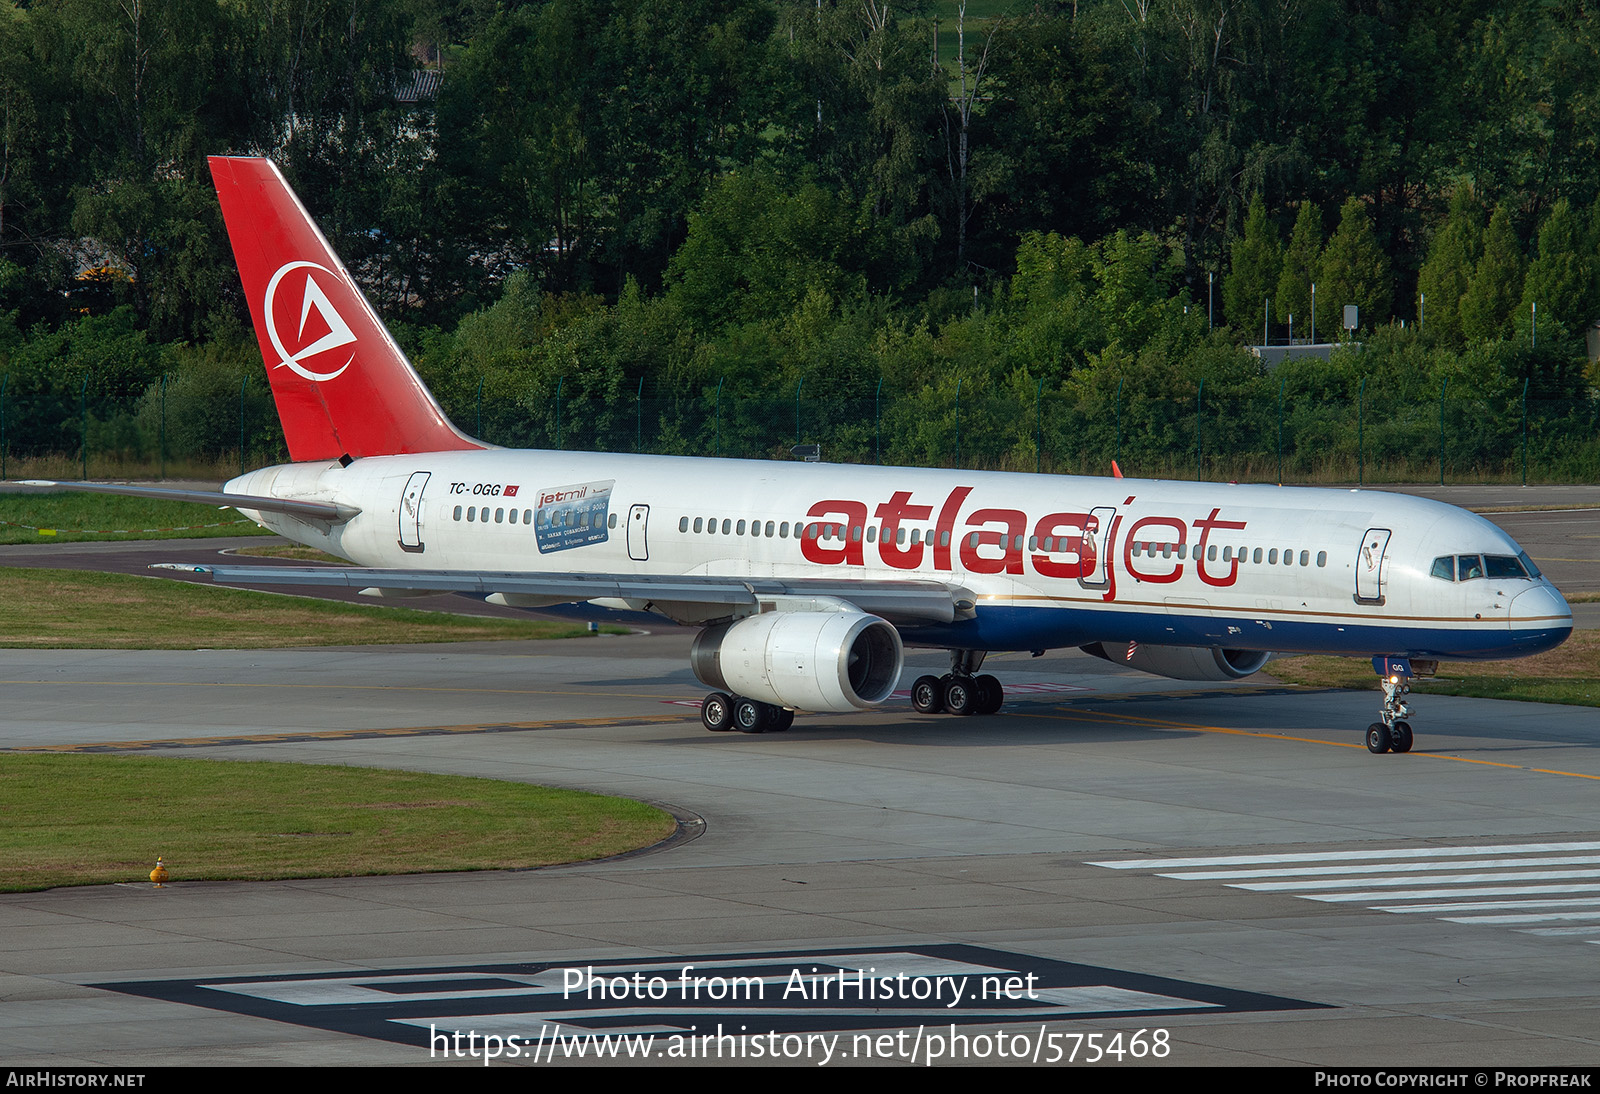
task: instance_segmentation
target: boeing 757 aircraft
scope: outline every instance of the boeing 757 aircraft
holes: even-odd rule
[[[1449,505],[1382,492],[635,455],[501,449],[464,435],[450,423],[274,165],[265,159],[213,157],[210,164],[293,463],[238,476],[218,496],[128,486],[127,491],[223,502],[285,537],[355,561],[349,568],[207,567],[217,582],[348,586],[387,596],[455,591],[526,609],[575,602],[653,613],[700,630],[690,653],[693,672],[711,691],[701,709],[706,729],[786,729],[796,710],[845,712],[884,704],[899,684],[905,646],[949,649],[951,672],[914,681],[911,702],[920,713],[987,714],[1002,706],[1002,683],[978,672],[987,653],[1076,647],[1150,673],[1188,681],[1248,677],[1278,652],[1372,656],[1384,692],[1381,719],[1367,727],[1371,752],[1410,750],[1409,680],[1439,661],[1521,658],[1559,645],[1572,631],[1569,606],[1518,545],[1490,521]]]

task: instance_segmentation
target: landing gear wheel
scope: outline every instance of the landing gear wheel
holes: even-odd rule
[[[975,713],[986,715],[996,713],[1001,707],[1004,701],[1004,691],[1001,682],[992,675],[985,674],[975,678],[974,683],[979,696]]]
[[[739,730],[746,733],[764,733],[772,720],[772,708],[761,702],[746,698],[738,698],[733,705],[733,721]]]
[[[1390,729],[1390,751],[1399,754],[1408,753],[1411,749],[1414,741],[1414,737],[1412,729],[1408,722],[1401,720],[1394,723]]]
[[[713,692],[705,697],[701,706],[702,723],[707,730],[714,732],[724,732],[732,729],[732,710],[733,700],[727,693]]]
[[[1391,745],[1391,736],[1389,728],[1379,721],[1369,725],[1366,736],[1366,745],[1370,752],[1377,754],[1389,752]]]
[[[773,718],[768,727],[768,732],[781,732],[786,731],[792,726],[795,715],[795,711],[785,708],[777,708],[774,713]]]
[[[944,687],[939,679],[929,674],[916,679],[911,689],[911,700],[914,711],[921,714],[938,714],[944,709]]]
[[[949,713],[957,715],[967,715],[975,713],[978,709],[978,693],[971,679],[963,677],[952,677],[944,687],[944,704]]]

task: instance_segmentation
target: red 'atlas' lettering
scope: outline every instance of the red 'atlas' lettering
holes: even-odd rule
[[[986,558],[978,553],[979,548],[985,546],[1001,546],[1001,531],[979,531],[962,535],[960,557],[963,567],[970,572],[980,574],[1023,573],[1023,556],[1021,540],[1026,530],[1026,515],[1018,511],[1002,509],[985,509],[974,512],[968,520],[968,528],[978,528],[985,524],[1004,523],[1006,540],[1001,558]]]
[[[1032,554],[1031,559],[1035,570],[1043,576],[1064,579],[1082,579],[1086,574],[1092,576],[1095,566],[1095,556],[1092,531],[1093,519],[1088,513],[1053,513],[1042,517],[1036,525],[1034,535],[1038,540],[1059,539],[1055,547],[1056,553],[1071,554],[1071,561],[1054,562],[1048,554]],[[1062,530],[1071,530],[1069,535]]]
[[[919,541],[902,550],[896,542],[902,520],[913,522],[925,521],[932,511],[932,506],[914,506],[907,504],[911,496],[909,491],[896,491],[890,500],[877,506],[876,517],[884,522],[880,534],[879,545],[880,555],[885,564],[902,569],[914,569],[921,565],[923,554],[923,546]]]
[[[864,565],[862,541],[856,537],[864,528],[867,518],[867,509],[864,503],[845,500],[827,500],[815,503],[807,513],[808,518],[843,517],[842,538],[838,547],[823,547],[821,534],[815,538],[801,536],[802,555],[811,562],[825,565],[844,564],[859,566]]]

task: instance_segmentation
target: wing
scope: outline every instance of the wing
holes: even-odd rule
[[[514,607],[536,607],[568,602],[601,601],[603,606],[655,611],[679,622],[701,622],[770,610],[796,610],[811,602],[817,610],[838,610],[841,602],[901,626],[947,623],[973,616],[974,594],[963,588],[936,581],[885,580],[738,578],[697,575],[682,576],[379,569],[352,567],[196,566],[165,564],[155,567],[208,574],[216,582],[226,584],[311,586],[353,588],[381,596],[426,595],[451,592],[479,596]]]

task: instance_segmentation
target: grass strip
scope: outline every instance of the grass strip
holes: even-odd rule
[[[496,780],[350,767],[149,757],[0,754],[0,892],[30,891],[61,886],[146,881],[158,855],[164,858],[173,880],[260,880],[523,868],[608,857],[659,842],[674,831],[674,819],[662,810],[632,800]]]
[[[49,569],[0,569],[0,647],[100,649],[252,649],[313,646],[571,638],[588,635],[587,625],[534,620],[502,620],[375,605],[370,606],[214,586],[164,578]],[[627,633],[627,628],[604,626],[605,633]]]
[[[1436,677],[1413,679],[1412,688],[1416,695],[1445,695],[1577,705],[1600,706],[1600,631],[1576,629],[1566,643],[1556,649],[1521,660],[1496,662],[1441,662]],[[1314,656],[1284,658],[1270,662],[1266,672],[1284,682],[1310,686],[1370,690],[1377,694],[1377,679],[1369,659]]]
[[[272,534],[231,508],[225,509],[195,503],[77,492],[48,494],[0,492],[0,544],[60,542],[206,538]]]

